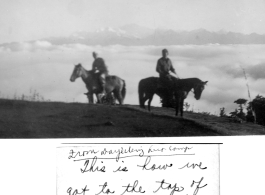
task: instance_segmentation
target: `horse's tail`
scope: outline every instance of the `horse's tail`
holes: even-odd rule
[[[139,102],[141,108],[144,108],[144,92],[143,88],[144,88],[143,84],[143,80],[140,80],[139,85],[138,83],[138,88]]]
[[[125,80],[121,80],[123,81],[123,87],[121,92],[123,100],[125,99],[126,93],[126,85]]]

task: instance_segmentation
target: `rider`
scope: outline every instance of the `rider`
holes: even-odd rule
[[[167,49],[163,49],[162,52],[162,56],[157,62],[156,70],[159,74],[159,82],[160,88],[163,87],[164,87],[168,90],[167,91],[163,100],[163,97],[162,100],[163,105],[169,105],[170,103],[168,102],[170,98],[164,98],[167,97],[171,97],[168,95],[172,94],[173,88],[173,82],[171,78],[170,71],[177,75],[171,61],[168,57],[168,53],[169,54]]]
[[[175,70],[170,59],[168,58],[168,54],[169,54],[167,49],[163,49],[162,52],[162,56],[157,62],[156,71],[159,73],[160,81],[163,84],[161,85],[168,87],[166,88],[170,88],[172,87],[171,76],[169,73],[170,71],[176,74]]]
[[[98,54],[95,52],[92,53],[92,54],[95,60],[94,61],[92,65],[92,72],[96,73],[94,72],[98,71],[99,73],[99,80],[102,90],[102,95],[105,95],[106,94],[105,87],[106,81],[106,77],[108,74],[108,69],[103,59],[102,58],[98,58]]]

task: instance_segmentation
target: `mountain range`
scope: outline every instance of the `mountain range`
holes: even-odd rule
[[[245,34],[233,32],[229,32],[222,30],[215,32],[211,32],[207,30],[203,29],[199,29],[190,31],[178,31],[167,29],[152,29],[141,26],[134,24],[130,24],[118,28],[114,28],[110,27],[102,28],[92,32],[76,32],[67,37],[51,37],[42,39],[42,41],[47,41],[55,45],[70,44],[76,44],[76,43],[88,45],[102,45],[102,46],[119,44],[120,45],[134,46],[141,45],[157,45],[155,46],[164,45],[185,45],[190,44],[194,45],[213,44],[265,44],[265,35],[256,34],[256,33],[249,34]]]

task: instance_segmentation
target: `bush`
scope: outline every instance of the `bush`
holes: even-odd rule
[[[250,110],[251,108],[253,109],[256,116],[256,123],[263,125],[265,125],[265,97],[261,96],[262,95],[257,95],[253,101],[249,103],[249,105],[248,109]]]
[[[226,115],[225,108],[223,107],[224,108],[220,108],[220,117],[225,117]]]
[[[241,99],[239,99],[233,102],[239,105],[239,107],[237,110],[236,108],[234,112],[230,112],[230,116],[233,117],[237,117],[243,120],[244,121],[246,121],[246,114],[243,112],[244,108],[245,103],[246,105],[247,100],[245,99],[239,98]]]

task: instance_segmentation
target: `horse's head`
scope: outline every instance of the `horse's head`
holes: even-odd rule
[[[195,85],[194,88],[195,99],[198,100],[200,99],[203,89],[204,91],[205,86],[208,81],[202,82],[204,81],[201,81]]]
[[[79,62],[79,64],[75,65],[74,69],[70,78],[70,81],[73,82],[77,79],[76,78],[80,77],[82,74],[82,66]]]

